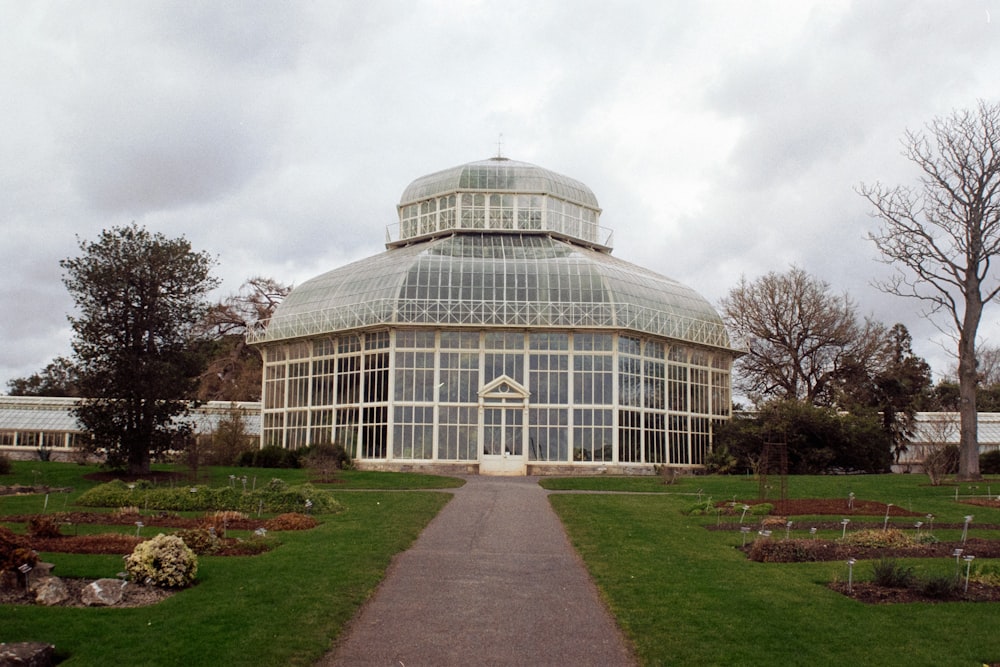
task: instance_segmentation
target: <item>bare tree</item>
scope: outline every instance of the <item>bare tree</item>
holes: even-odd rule
[[[260,400],[262,363],[259,350],[246,345],[246,334],[252,328],[269,319],[292,288],[271,278],[255,276],[244,282],[237,293],[212,306],[200,324],[202,336],[211,342],[206,369],[199,379],[197,398],[201,400],[224,400],[235,401]]]
[[[737,386],[753,400],[771,397],[802,400],[809,403],[830,404],[835,381],[848,371],[873,362],[885,347],[886,333],[884,326],[871,320],[859,320],[854,303],[848,296],[832,294],[829,285],[796,267],[783,274],[772,272],[750,283],[744,277],[719,304],[728,327],[746,344],[749,353],[737,361]]]
[[[980,102],[976,110],[960,110],[926,124],[926,132],[905,132],[903,155],[921,170],[920,188],[861,185],[860,192],[874,207],[873,216],[881,220],[880,229],[868,235],[895,272],[890,279],[876,284],[885,292],[920,300],[925,306],[921,314],[934,322],[940,315],[951,321],[948,328],[940,327],[957,338],[960,428],[959,480],[980,478],[977,424],[976,391],[978,385],[976,339],[985,305],[1000,293],[1000,282],[991,271],[991,261],[1000,254],[1000,106]]]

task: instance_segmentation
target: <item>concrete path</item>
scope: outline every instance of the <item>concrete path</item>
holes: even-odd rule
[[[569,665],[630,666],[636,664],[629,647],[603,603],[536,478],[472,477],[422,533],[412,547],[394,560],[383,583],[347,629],[338,647],[317,664],[321,667],[363,665],[405,667],[468,665]]]

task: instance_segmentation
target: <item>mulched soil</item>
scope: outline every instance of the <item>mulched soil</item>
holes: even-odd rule
[[[952,595],[944,597],[931,597],[923,594],[920,590],[913,588],[890,588],[879,586],[871,582],[855,582],[849,591],[847,582],[835,582],[828,585],[829,588],[841,594],[864,603],[873,604],[888,604],[922,602],[927,603],[954,602],[1000,602],[1000,587],[985,585],[977,582],[969,581],[968,591],[964,591],[964,584]]]

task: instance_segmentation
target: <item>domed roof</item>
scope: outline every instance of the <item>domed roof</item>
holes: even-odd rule
[[[423,325],[467,327],[611,328],[641,332],[707,346],[730,348],[724,323],[711,305],[693,290],[673,280],[598,251],[552,236],[466,232],[393,249],[318,276],[296,287],[277,309],[266,330],[256,335],[256,343],[382,325]]]
[[[576,180],[532,164],[516,161],[501,157],[493,158],[461,165],[424,176],[413,181],[404,191],[400,200],[400,206],[447,194],[464,191],[482,191],[493,192],[506,191],[527,194],[551,194],[561,199],[599,210],[597,198],[587,186]]]

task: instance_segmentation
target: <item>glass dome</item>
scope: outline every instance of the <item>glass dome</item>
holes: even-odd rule
[[[318,276],[295,288],[280,306],[257,343],[377,325],[410,324],[464,326],[589,327],[623,328],[707,346],[729,348],[729,342],[723,322],[710,304],[695,291],[675,281],[601,252],[550,236],[478,233],[466,233],[390,250]]]
[[[454,233],[458,230],[486,230],[503,233],[544,234],[556,235],[600,250],[611,251],[611,231],[599,226],[600,209],[594,193],[579,181],[527,163],[498,157],[459,166],[416,179],[405,190],[398,205],[399,223],[388,228],[387,247],[396,247]]]
[[[262,444],[295,449],[319,443],[341,443],[361,469],[434,471],[467,474],[563,474],[577,470],[653,473],[658,465],[701,466],[707,459],[715,429],[730,417],[732,349],[721,318],[703,296],[671,279],[611,256],[611,233],[597,225],[601,211],[592,192],[582,183],[530,164],[494,157],[415,179],[405,190],[384,252],[319,275],[293,289],[264,328],[250,333],[250,342],[260,345],[263,359]]]

